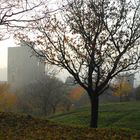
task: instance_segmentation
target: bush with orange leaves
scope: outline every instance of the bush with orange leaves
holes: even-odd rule
[[[126,81],[121,81],[121,82],[115,85],[114,90],[115,88],[114,96],[118,96],[120,99],[121,102],[124,97],[126,99],[124,100],[129,100],[129,97],[128,97],[131,92],[132,92],[132,88],[129,83],[125,82]]]
[[[71,100],[78,101],[85,92],[85,91],[82,87],[78,86],[74,88],[70,91],[69,97]]]
[[[17,100],[16,95],[10,92],[9,89],[9,84],[5,83],[1,84],[0,85],[0,111],[15,111],[16,107],[16,104]]]

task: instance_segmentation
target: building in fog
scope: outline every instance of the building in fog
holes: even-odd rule
[[[32,82],[33,82],[44,76],[45,72],[45,64],[40,62],[38,58],[35,56],[33,56],[30,48],[26,46],[22,45],[19,47],[9,47],[8,50],[8,82],[10,85],[12,89],[18,89],[22,87],[24,87]]]

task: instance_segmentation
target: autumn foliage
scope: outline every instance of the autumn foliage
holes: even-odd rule
[[[76,87],[70,91],[69,98],[76,101],[80,99],[80,98],[85,92],[85,91],[82,87],[78,86],[79,87]]]
[[[98,124],[99,100],[99,96],[105,92],[108,88],[112,80],[118,75],[123,72],[135,70],[139,68],[140,56],[140,52],[139,48],[140,42],[140,18],[139,14],[140,8],[140,1],[138,0],[133,1],[121,0],[98,0],[64,0],[63,3],[60,3],[59,10],[49,14],[45,18],[40,21],[36,21],[29,25],[30,28],[23,31],[23,29],[17,33],[16,32],[15,38],[19,40],[19,42],[23,42],[31,48],[38,58],[50,64],[58,66],[66,70],[73,76],[75,81],[81,86],[85,89],[90,99],[91,107],[91,119],[90,126],[96,128]]]
[[[11,111],[15,110],[16,106],[17,99],[15,94],[14,94],[10,92],[9,91],[9,85],[5,83],[4,84],[0,84],[0,111]]]
[[[51,122],[47,120],[38,119],[28,115],[21,115],[10,113],[0,113],[0,140],[98,140],[139,140],[140,138],[140,133],[138,132],[133,132],[129,130],[123,129],[111,129],[105,128],[99,129],[95,129],[80,127],[75,127],[57,124],[58,123]]]
[[[127,80],[123,79],[119,80],[114,86],[114,94],[112,95],[119,97],[121,102],[122,100],[126,99],[124,100],[129,100],[129,95],[132,94],[132,89],[133,89],[129,82]]]
[[[131,91],[132,89],[130,85],[126,82],[121,82],[117,84],[115,88],[116,88],[116,90],[114,94],[116,96],[128,96],[128,95]]]

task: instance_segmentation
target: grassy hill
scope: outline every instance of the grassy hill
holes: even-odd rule
[[[102,104],[100,105],[99,118],[99,127],[104,127],[127,128],[140,130],[140,102],[122,102],[118,103],[110,103]],[[81,108],[64,114],[60,114],[50,117],[51,120],[59,122],[66,124],[74,125],[87,126],[89,125],[90,115],[90,108],[88,107],[84,107],[86,108]]]
[[[100,106],[100,121],[99,126],[102,127],[107,127],[109,128],[104,128],[92,129],[84,126],[87,126],[89,122],[89,108],[82,108],[68,113],[62,114],[57,115],[50,118],[54,121],[52,121],[39,118],[35,118],[29,115],[24,115],[16,114],[12,113],[0,112],[0,140],[140,140],[140,109],[139,111],[140,106],[139,102],[135,102],[131,103],[127,103],[109,104],[105,104]],[[57,122],[62,122],[66,124],[61,124]],[[77,125],[73,126],[72,125],[73,124],[77,124]],[[82,125],[83,126],[76,126],[78,125]],[[121,128],[121,127],[125,127],[126,128]],[[71,124],[71,125],[67,125],[67,124]]]
[[[0,140],[140,140],[140,131],[133,131],[125,129],[110,129],[106,128],[94,129],[83,127],[76,127],[72,126],[62,125],[45,120],[37,118],[34,118],[30,116],[26,115],[19,115],[17,114],[0,112]]]

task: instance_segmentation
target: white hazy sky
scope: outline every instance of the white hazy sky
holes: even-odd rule
[[[0,68],[8,67],[7,66],[7,53],[8,47],[14,47],[15,45],[14,41],[11,37],[10,39],[7,39],[3,41],[0,41]]]
[[[3,41],[0,41],[0,68],[7,67],[7,53],[8,47],[14,47],[15,45],[14,40],[12,38],[11,36],[11,38]],[[50,10],[54,10],[58,8],[57,5],[57,4],[61,2],[61,0],[60,1],[54,0],[50,0],[52,1],[47,1],[47,5],[50,9]],[[35,0],[35,1],[39,2],[36,0]],[[44,1],[46,2],[45,0]]]
[[[3,41],[0,41],[0,81],[6,81],[7,79],[7,63],[8,51],[8,47],[14,47],[15,45],[14,41],[12,40],[14,39],[7,39]]]
[[[7,39],[3,41],[0,41],[0,81],[4,81],[7,80],[7,65],[8,51],[8,47],[14,47],[18,46],[16,45],[14,40],[11,38],[9,39]],[[58,77],[64,81],[65,81],[66,77],[69,76],[68,72],[67,72],[63,70],[64,71],[61,71],[58,75]]]
[[[8,47],[14,47],[17,45],[13,42],[15,41],[11,38],[3,41],[0,41],[0,77],[0,81],[4,79],[5,78],[1,78],[2,77],[1,74],[1,72],[2,74],[1,69],[7,68],[7,59],[8,53],[7,55],[8,51]],[[56,0],[52,0],[51,3],[51,7],[52,9],[56,9]],[[140,74],[137,74],[136,77],[136,82],[135,83],[136,85],[140,83]],[[69,73],[63,72],[62,71],[61,78],[64,77],[66,78],[68,74]]]
[[[5,70],[7,69],[7,63],[8,51],[8,47],[15,47],[16,45],[13,39],[11,38],[9,39],[7,39],[3,41],[0,41],[0,81],[7,80],[7,75]],[[66,72],[63,71],[59,73],[58,78],[59,76],[62,80],[67,79],[65,78],[69,75],[68,72],[64,71]],[[135,79],[135,86],[139,85],[140,83],[140,74],[138,74],[140,73],[136,74]]]
[[[8,51],[8,47],[15,47],[16,45],[13,39],[12,38],[2,41],[0,41],[0,81],[7,80],[7,75],[5,70],[7,69],[7,63]],[[65,78],[69,75],[68,72],[64,71],[63,71],[59,73],[58,77],[62,79],[62,80],[67,79]],[[140,75],[138,72],[135,77],[135,86],[139,85],[140,81]]]

